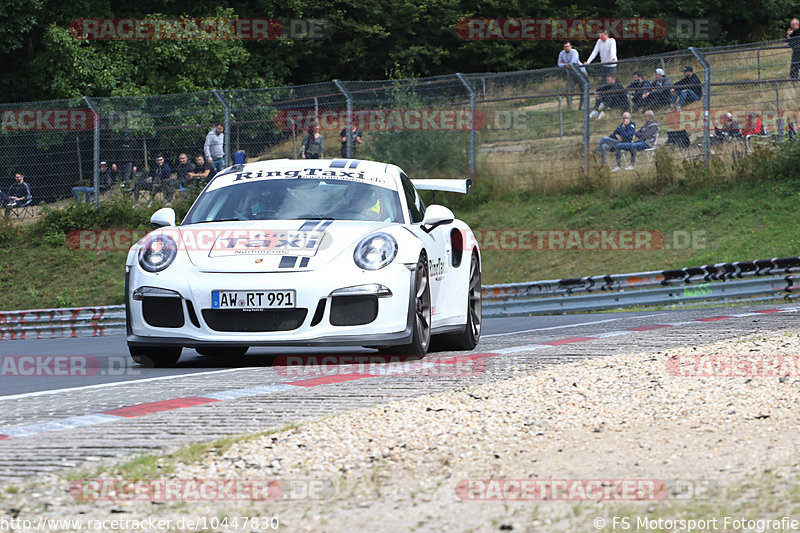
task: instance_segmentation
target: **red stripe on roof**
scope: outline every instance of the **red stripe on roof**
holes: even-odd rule
[[[186,397],[170,400],[147,403],[105,411],[102,414],[106,414],[129,418],[141,416],[152,413],[166,411],[217,402],[221,400],[202,397]]]
[[[2,441],[7,440],[11,438],[10,436],[2,434],[0,434],[0,441]]]
[[[780,311],[777,309],[768,309],[764,310],[759,310],[754,312],[767,314],[770,313],[775,313]]]

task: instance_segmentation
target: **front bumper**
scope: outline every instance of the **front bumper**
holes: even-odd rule
[[[176,346],[191,347],[230,345],[249,346],[394,346],[411,343],[413,319],[414,274],[408,266],[398,262],[378,271],[360,271],[327,276],[319,272],[255,273],[240,274],[191,272],[168,269],[157,274],[147,273],[134,264],[126,275],[126,297],[127,339],[129,346]],[[308,310],[296,328],[280,331],[221,331],[212,327],[205,315],[211,308],[211,291],[229,290],[296,289],[296,309]],[[331,320],[334,292],[343,288],[379,284],[391,290],[391,296],[377,296],[377,312],[374,319],[367,323],[356,325],[334,325],[338,320]],[[178,327],[157,327],[145,320],[144,301],[131,299],[133,291],[141,287],[152,287],[174,291],[175,297],[162,300],[182,315]]]

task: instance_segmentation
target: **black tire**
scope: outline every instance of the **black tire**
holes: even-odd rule
[[[444,351],[451,350],[473,350],[477,345],[480,337],[482,321],[481,271],[477,254],[473,252],[470,267],[470,275],[467,294],[467,320],[463,332],[456,334],[435,336],[435,349]]]
[[[414,286],[414,299],[410,304],[413,308],[412,340],[409,344],[398,346],[395,352],[402,355],[410,355],[423,356],[427,353],[430,343],[431,321],[431,309],[430,282],[427,257],[424,253],[420,255],[415,271]]]
[[[238,358],[243,357],[250,347],[246,346],[232,346],[228,347],[222,346],[207,346],[205,347],[196,347],[195,349],[200,355],[214,357],[221,357]]]
[[[167,368],[175,366],[181,355],[182,347],[135,346],[129,345],[129,350],[132,360],[136,363],[149,368]]]

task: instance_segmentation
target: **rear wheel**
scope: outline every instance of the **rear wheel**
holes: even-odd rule
[[[405,355],[416,355],[423,356],[427,353],[430,341],[431,323],[431,302],[428,263],[424,252],[418,260],[415,272],[415,282],[414,299],[410,304],[413,308],[412,342],[406,345],[398,346],[397,353]]]
[[[200,355],[214,357],[227,357],[236,358],[243,357],[248,350],[249,347],[245,346],[232,346],[228,347],[222,346],[208,346],[204,347],[196,347],[195,349]]]
[[[467,293],[467,317],[463,332],[457,334],[437,336],[435,344],[437,349],[444,350],[471,350],[475,348],[479,340],[481,331],[482,316],[481,272],[477,254],[473,252],[470,267],[470,275]]]
[[[166,368],[175,366],[181,355],[182,347],[158,346],[133,346],[129,345],[130,356],[134,362],[146,367],[153,368]]]

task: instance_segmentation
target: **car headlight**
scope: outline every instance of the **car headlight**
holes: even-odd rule
[[[174,260],[177,254],[177,245],[174,239],[168,235],[160,234],[147,239],[139,252],[138,257],[140,266],[147,272],[159,272],[167,268]]]
[[[369,236],[362,240],[356,247],[354,253],[354,261],[358,267],[368,270],[377,270],[384,267],[393,261],[397,254],[398,249],[396,240],[390,235],[386,233],[378,233]]]

